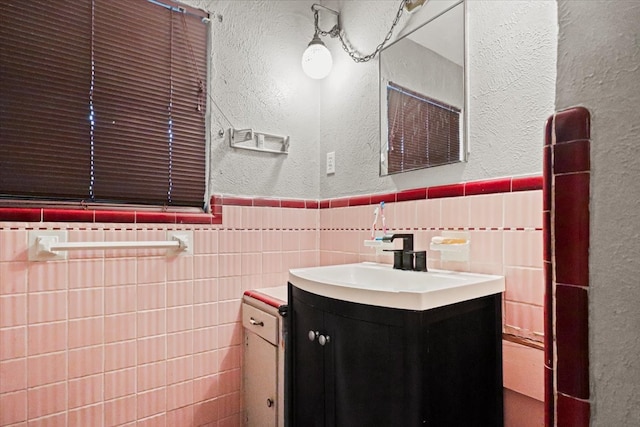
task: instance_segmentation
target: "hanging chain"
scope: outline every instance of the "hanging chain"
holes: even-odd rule
[[[410,0],[401,0],[400,5],[397,12],[390,29],[383,40],[371,54],[362,56],[355,50],[350,47],[346,38],[339,29],[337,25],[328,31],[321,30],[318,25],[318,10],[314,10],[314,20],[316,33],[324,36],[328,35],[332,37],[338,37],[341,42],[343,48],[353,60],[355,63],[367,62],[374,58],[384,47],[391,37],[394,30],[397,25],[402,14],[405,6]]]
[[[319,27],[319,13],[318,9],[313,9],[314,13],[314,22],[316,35],[326,36],[328,35],[332,37],[338,37],[339,35],[339,30],[337,25],[334,26],[331,30],[327,31],[321,30]]]

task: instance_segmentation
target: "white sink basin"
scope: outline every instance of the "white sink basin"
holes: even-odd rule
[[[377,306],[415,310],[425,310],[503,292],[505,288],[504,276],[437,270],[426,272],[405,271],[394,269],[389,265],[365,262],[363,263],[292,269],[289,273],[289,281],[298,288],[316,294],[336,299]]]

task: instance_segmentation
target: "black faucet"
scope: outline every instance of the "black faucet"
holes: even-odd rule
[[[413,251],[414,234],[410,233],[400,234],[390,234],[382,236],[382,241],[386,241],[391,242],[397,238],[403,239],[403,248],[400,250],[392,250],[394,253],[394,263],[393,268],[396,269],[422,271],[427,271],[426,262],[426,251]],[[415,256],[415,264],[414,261],[414,254]]]

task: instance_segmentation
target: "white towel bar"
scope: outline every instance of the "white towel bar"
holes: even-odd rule
[[[30,249],[29,258],[32,261],[38,261],[60,259],[65,259],[67,251],[82,250],[127,249],[169,249],[168,254],[188,253],[192,253],[190,243],[193,237],[191,231],[177,232],[168,232],[168,240],[164,241],[124,241],[102,242],[67,242],[67,232],[62,230],[60,231],[30,231],[29,236]]]

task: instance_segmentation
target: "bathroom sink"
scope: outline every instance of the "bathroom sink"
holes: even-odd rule
[[[504,276],[437,270],[426,272],[407,271],[394,269],[389,265],[365,262],[362,263],[291,269],[289,273],[289,281],[298,288],[316,294],[340,300],[385,307],[415,310],[426,310],[503,292],[505,288]]]

